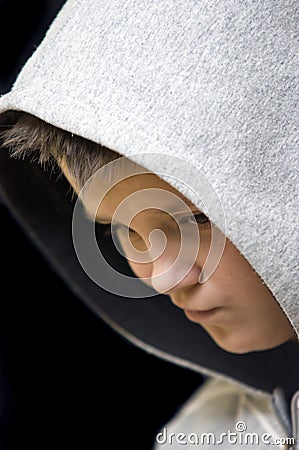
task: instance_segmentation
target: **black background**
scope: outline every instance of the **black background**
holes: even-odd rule
[[[201,382],[200,375],[161,360],[144,352],[128,343],[88,310],[65,286],[34,247],[6,206],[0,204],[1,291],[0,296],[0,450],[60,448],[101,449],[128,448],[132,450],[150,450],[157,432]],[[46,1],[0,1],[0,37],[1,47],[0,94],[8,91],[22,66],[38,45],[51,21],[64,2],[52,0]]]

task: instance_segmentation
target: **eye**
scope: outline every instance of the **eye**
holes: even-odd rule
[[[211,223],[208,217],[203,213],[196,213],[182,219],[181,222],[184,223],[196,223],[199,227],[199,228],[203,230],[208,229],[211,227]]]
[[[199,227],[202,230],[206,230],[211,228],[211,223],[208,217],[203,213],[195,213],[181,219],[180,222],[183,223],[196,223]],[[113,226],[115,230],[124,228],[128,230],[130,237],[135,239],[140,236],[137,232],[130,228],[125,227],[124,225],[118,224],[117,225],[113,225]],[[106,237],[111,237],[111,224],[104,225],[102,224],[100,225],[104,228],[102,234]]]
[[[107,224],[101,224],[102,229],[103,227],[102,235],[106,237],[111,237],[112,233],[111,228],[112,228],[116,231],[120,229],[124,229],[128,230],[129,234],[131,237],[135,237],[139,236],[138,233],[137,233],[132,229],[120,224],[114,225],[111,226],[111,223]]]
[[[134,238],[135,239],[140,238],[140,236],[137,232],[130,228],[128,228],[128,231],[130,238]],[[125,226],[124,228],[126,228]]]

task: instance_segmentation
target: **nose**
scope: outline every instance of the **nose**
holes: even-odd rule
[[[151,285],[157,292],[165,294],[171,294],[183,288],[197,284],[200,276],[201,270],[196,261],[197,255],[194,250],[194,243],[185,244],[183,249],[179,248],[181,252],[178,256],[178,251],[175,249],[179,246],[170,238],[168,238],[166,247],[164,251],[157,259],[152,262]]]

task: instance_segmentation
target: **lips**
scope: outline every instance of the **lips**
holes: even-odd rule
[[[186,316],[190,321],[200,323],[204,323],[209,321],[213,319],[220,309],[223,309],[220,307],[216,307],[211,309],[202,311],[196,310],[192,310],[184,309],[184,312]]]
[[[188,292],[178,292],[170,296],[173,303],[178,307],[186,311],[199,312],[207,312],[217,308],[223,305],[223,299],[222,294],[214,290],[208,289],[207,290],[206,286],[199,286],[199,289],[197,288],[192,291],[192,293]]]

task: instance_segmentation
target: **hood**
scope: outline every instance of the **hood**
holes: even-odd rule
[[[56,126],[110,148],[131,159],[170,183],[197,206],[202,208],[197,195],[202,183],[194,178],[194,169],[205,179],[215,195],[209,200],[209,217],[239,250],[270,289],[298,335],[299,329],[298,268],[298,132],[296,128],[298,89],[295,79],[298,57],[297,32],[299,1],[225,1],[145,2],[138,0],[104,2],[68,0],[57,16],[40,45],[22,69],[11,91],[0,99],[0,114],[10,110],[26,111]],[[35,164],[10,159],[6,153],[1,153],[1,189],[3,197],[18,219],[55,269],[75,293],[97,314],[125,337],[146,350],[170,361],[201,372],[235,380],[258,391],[271,391],[277,384],[272,364],[283,365],[289,375],[294,368],[294,358],[290,366],[284,355],[296,354],[298,363],[298,346],[296,342],[284,344],[275,349],[242,355],[234,355],[220,349],[202,328],[188,321],[166,297],[158,294],[147,299],[124,299],[97,286],[82,269],[74,251],[71,233],[74,202],[67,194],[68,188],[65,180],[57,181]],[[98,226],[99,242],[124,273],[132,274],[110,241],[102,237]],[[265,367],[266,375],[258,380],[252,363]],[[225,222],[212,201],[215,197],[225,213]],[[185,163],[180,167],[177,157]]]

